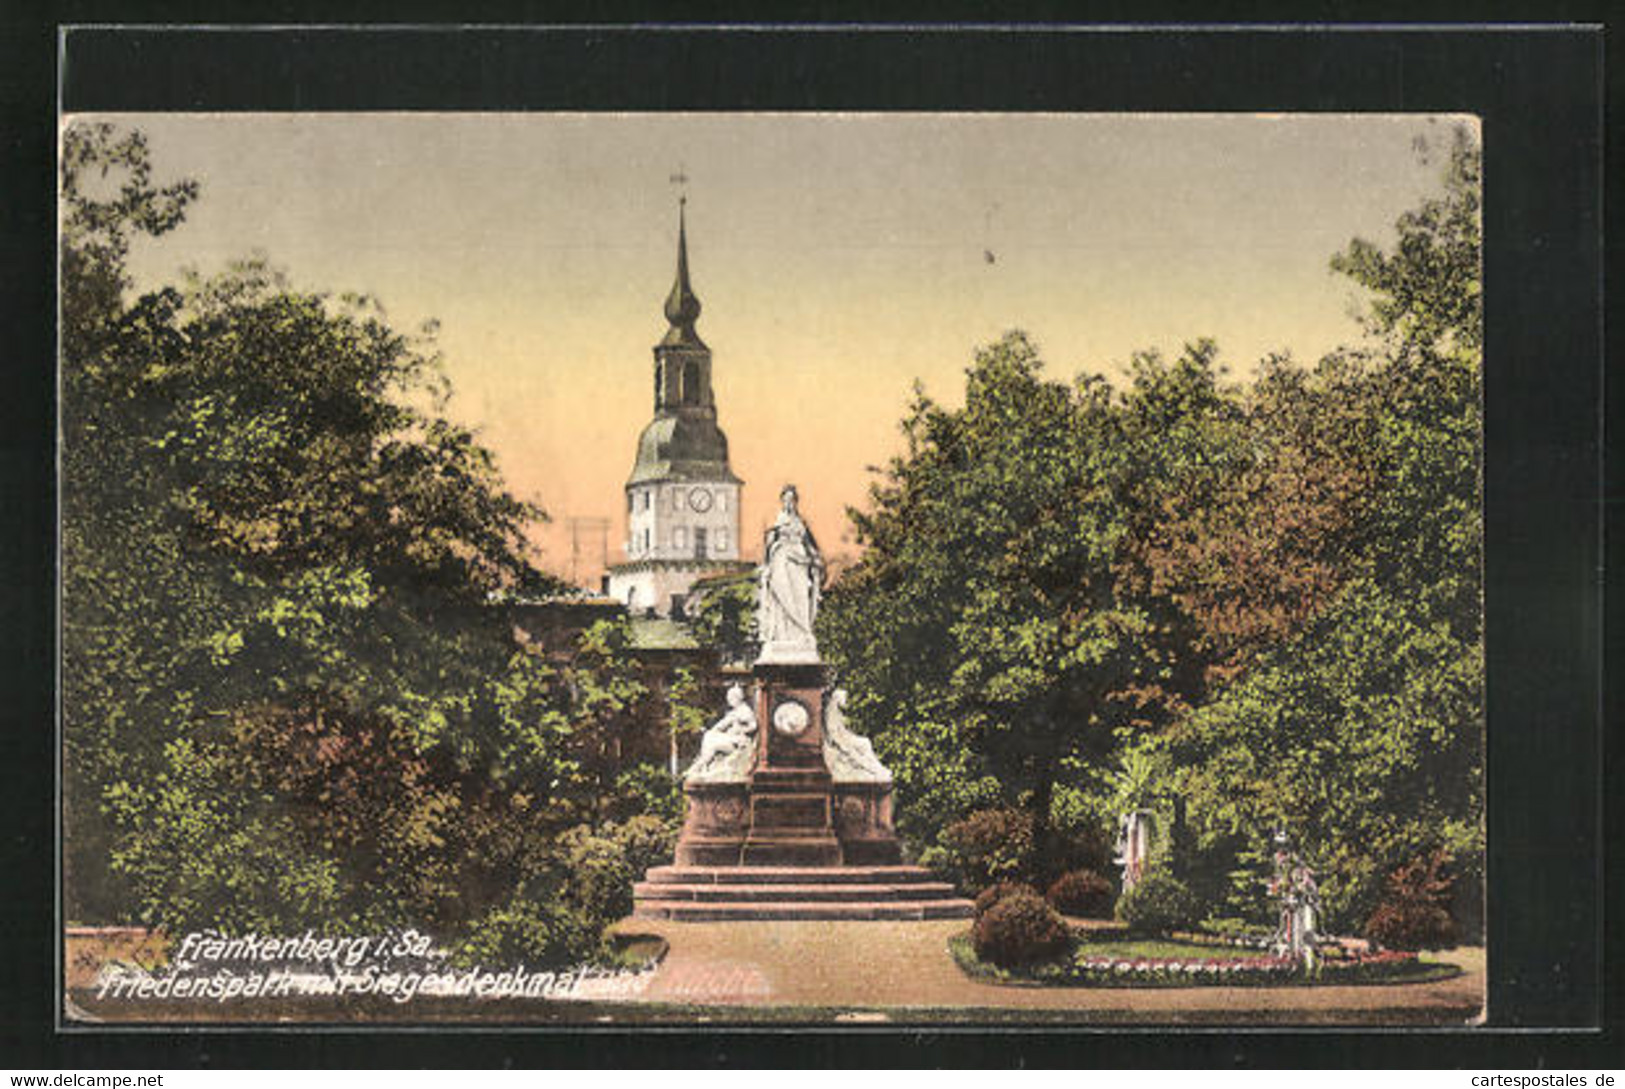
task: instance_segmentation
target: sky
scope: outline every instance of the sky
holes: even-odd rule
[[[1058,379],[1085,372],[1117,377],[1133,352],[1214,337],[1233,375],[1244,378],[1262,356],[1283,350],[1306,362],[1357,338],[1358,289],[1329,270],[1328,259],[1356,236],[1387,244],[1397,216],[1440,188],[1441,161],[1417,154],[1419,137],[1442,147],[1449,127],[1472,119],[1406,115],[709,114],[102,114],[148,134],[157,182],[193,177],[202,187],[181,228],[135,245],[130,264],[139,290],[174,281],[185,266],[210,274],[234,259],[262,253],[301,289],[371,293],[400,329],[438,319],[454,418],[476,428],[516,493],[541,503],[553,520],[535,531],[545,568],[594,586],[603,562],[623,559],[624,491],[639,432],[652,414],[652,347],[667,329],[661,308],[674,274],[679,189],[686,191],[691,282],[704,307],[696,328],[713,350],[713,385],[735,473],[744,479],[743,539],[759,543],[783,483],[795,482],[816,536],[832,558],[857,552],[844,509],[866,504],[871,470],[900,448],[899,426],[916,380],[938,401],[957,405],[974,351],[1012,328],[1027,331]],[[607,536],[583,528],[573,551],[570,519],[609,519]]]

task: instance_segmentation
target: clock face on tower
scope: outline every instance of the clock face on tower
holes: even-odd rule
[[[689,504],[695,512],[704,513],[710,509],[713,503],[713,497],[709,490],[701,488],[690,491]]]

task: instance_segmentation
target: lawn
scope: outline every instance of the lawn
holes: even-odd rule
[[[1264,950],[1243,947],[1191,942],[1162,938],[1119,938],[1085,939],[1077,945],[1075,952],[1079,956],[1100,956],[1122,959],[1240,960],[1261,958],[1267,955]]]

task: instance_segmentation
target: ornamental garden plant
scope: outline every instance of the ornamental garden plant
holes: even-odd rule
[[[1196,931],[1152,938],[1109,934],[1091,938],[1072,931],[1063,942],[1022,940],[1044,934],[1034,906],[1043,902],[1020,894],[1005,899],[982,916],[973,931],[950,939],[949,952],[968,976],[989,982],[1098,987],[1281,986],[1432,982],[1461,974],[1457,966],[1424,959],[1413,951],[1328,945],[1319,950],[1314,967],[1308,968],[1293,958]],[[1020,927],[1006,925],[1006,920],[1020,918]]]
[[[1275,949],[1266,931],[1230,920],[1218,924],[1196,923],[1203,911],[1184,883],[1163,867],[1151,870],[1118,901],[1118,917],[1124,927],[1070,927],[1051,902],[1026,883],[1006,880],[991,885],[976,898],[973,929],[949,940],[949,951],[965,974],[991,982],[1100,987],[1265,986],[1429,982],[1460,974],[1455,966],[1422,959],[1414,949],[1386,949],[1374,943],[1326,941],[1317,946],[1312,966]],[[1094,894],[1104,879],[1094,875],[1056,883]],[[1405,888],[1418,888],[1421,879],[1408,867],[1404,874]]]

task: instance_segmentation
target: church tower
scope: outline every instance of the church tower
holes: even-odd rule
[[[729,469],[727,439],[718,425],[713,393],[711,352],[694,328],[702,307],[690,284],[686,240],[686,198],[680,205],[676,279],[663,307],[669,329],[653,350],[653,418],[639,437],[634,467],[625,487],[627,506],[626,562],[610,567],[608,592],[636,615],[651,610],[662,617],[680,613],[692,583],[705,576],[749,567],[740,561],[740,479]]]

